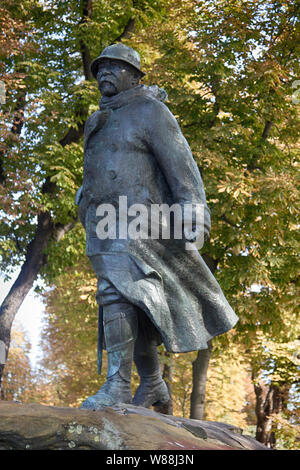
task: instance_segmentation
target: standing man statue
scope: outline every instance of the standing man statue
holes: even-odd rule
[[[119,403],[130,403],[147,407],[156,404],[164,404],[170,399],[167,387],[161,376],[158,359],[157,346],[163,342],[168,352],[187,352],[206,348],[210,339],[227,331],[235,325],[237,317],[226,300],[219,285],[193,243],[197,238],[195,234],[202,230],[205,240],[210,234],[210,213],[207,206],[203,183],[189,146],[182,133],[176,120],[164,103],[166,93],[156,86],[148,87],[139,83],[144,74],[140,69],[140,58],[136,51],[122,44],[108,46],[92,63],[91,68],[101,93],[100,109],[90,116],[86,122],[84,140],[84,173],[83,184],[76,196],[80,219],[86,230],[86,252],[98,277],[97,300],[99,308],[98,365],[101,373],[102,351],[105,347],[108,355],[107,380],[98,392],[84,401],[82,408],[97,409]],[[175,215],[170,212],[169,226],[174,229],[169,237],[153,234],[149,237],[124,235],[124,224],[129,227],[130,214],[119,208],[126,198],[127,206],[150,209],[175,206],[183,217],[185,206],[200,205],[203,209],[203,224],[199,224],[194,212],[190,212],[191,230],[184,228],[181,218],[182,237],[174,236]],[[101,218],[112,206],[116,211],[114,216],[115,228],[107,237],[99,236]],[[134,360],[140,379],[140,384],[132,400],[131,392],[131,368]]]

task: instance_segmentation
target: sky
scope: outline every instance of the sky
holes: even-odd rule
[[[15,318],[13,326],[21,326],[31,344],[30,360],[32,369],[36,367],[39,356],[41,352],[39,345],[42,326],[43,326],[43,319],[45,311],[45,306],[42,301],[42,297],[34,292],[32,288],[23,302]],[[4,282],[3,276],[0,275],[0,305],[8,292],[11,286],[15,280],[19,272],[16,272],[10,281]]]

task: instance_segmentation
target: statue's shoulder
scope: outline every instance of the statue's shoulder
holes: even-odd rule
[[[85,124],[84,132],[84,136],[85,148],[90,137],[91,136],[96,132],[102,128],[106,122],[109,116],[111,111],[109,109],[102,111],[98,110],[88,117],[88,118]]]
[[[168,116],[173,116],[166,104],[162,101],[153,96],[144,96],[142,97],[138,97],[135,102],[135,106],[138,111],[144,115],[146,115],[153,123],[153,119],[156,119],[156,117],[165,115]]]
[[[88,117],[85,124],[84,131],[85,135],[89,133],[89,131],[95,127],[96,126],[99,119],[99,117],[101,113],[99,110],[97,110]]]
[[[161,132],[169,132],[170,128],[174,132],[181,132],[179,125],[175,117],[165,103],[155,97],[148,96],[143,98],[137,102],[136,110],[136,115],[141,117],[140,121],[148,130],[151,134],[155,134]]]

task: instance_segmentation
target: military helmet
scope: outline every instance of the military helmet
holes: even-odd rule
[[[109,46],[105,48],[97,58],[92,61],[91,66],[91,70],[92,74],[96,79],[99,63],[104,59],[114,59],[122,61],[127,63],[134,67],[137,70],[144,76],[146,74],[140,70],[140,57],[137,51],[121,43],[117,43],[119,44],[114,44]]]

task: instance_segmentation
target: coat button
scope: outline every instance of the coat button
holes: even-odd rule
[[[115,179],[117,176],[116,172],[114,170],[110,170],[112,171],[109,171],[109,175],[111,179]]]

